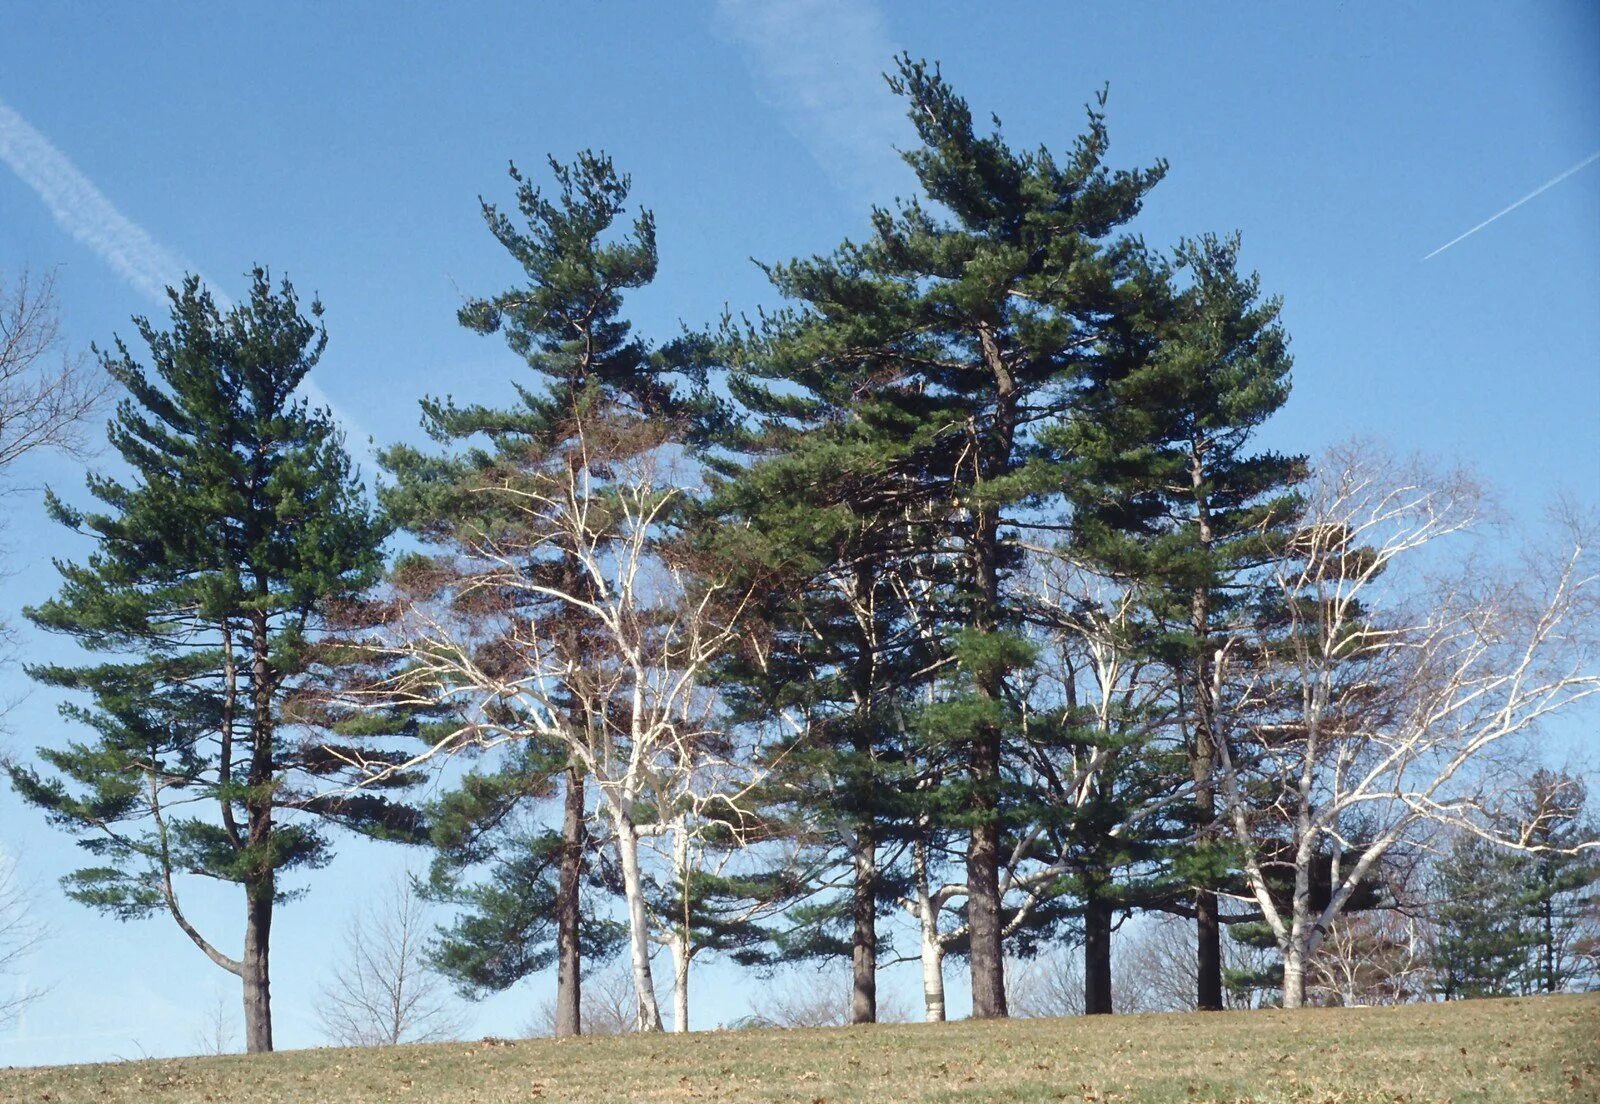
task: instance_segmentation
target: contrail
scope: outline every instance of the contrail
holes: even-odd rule
[[[58,225],[106,263],[131,287],[157,304],[166,304],[166,287],[179,285],[186,272],[196,271],[154,239],[150,233],[124,215],[68,157],[5,102],[0,99],[0,159],[40,197]],[[352,420],[344,415],[313,380],[306,378],[299,389],[313,405],[325,407],[344,428],[354,447],[366,452],[367,434]],[[231,298],[202,276],[219,309],[226,311],[234,305]]]
[[[1600,159],[1600,149],[1495,214],[1423,257],[1423,261],[1430,259],[1489,225],[1584,168]]]
[[[915,139],[901,103],[887,90],[880,74],[891,65],[894,51],[883,12],[874,0],[719,0],[713,29],[739,43],[752,76],[788,126],[841,191],[851,197],[883,202],[914,185],[910,172],[893,147]]]

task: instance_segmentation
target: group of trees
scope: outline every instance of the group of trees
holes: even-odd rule
[[[223,313],[196,279],[173,291],[170,328],[137,320],[149,366],[120,343],[101,359],[124,393],[109,435],[128,475],[90,477],[91,511],[48,497],[51,514],[95,543],[29,618],[105,657],[87,666],[35,665],[35,679],[89,697],[63,709],[91,738],[54,740],[10,773],[16,788],[99,860],[65,879],[70,896],[124,918],[165,911],[211,960],[243,981],[248,1049],[270,1049],[270,925],[292,875],[329,861],[328,825],[432,850],[418,892],[452,911],[427,944],[427,963],[469,994],[500,990],[554,964],[556,1034],[581,1030],[586,970],[625,952],[635,1026],[659,1030],[658,947],[670,958],[675,1029],[688,1029],[693,962],[713,953],[756,968],[836,958],[851,962],[850,1021],[878,1018],[877,972],[902,957],[922,962],[925,1018],[943,1019],[946,959],[966,962],[975,1017],[1008,1014],[1007,964],[1064,941],[1082,945],[1083,1009],[1113,1011],[1113,932],[1137,912],[1185,927],[1194,1007],[1224,1007],[1229,944],[1254,945],[1274,960],[1275,1003],[1301,1005],[1353,917],[1410,904],[1400,875],[1450,832],[1565,882],[1593,875],[1569,794],[1518,810],[1506,801],[1505,761],[1550,720],[1598,690],[1594,564],[1580,538],[1510,569],[1452,553],[1484,511],[1471,480],[1349,448],[1317,463],[1260,447],[1255,434],[1288,397],[1291,362],[1277,304],[1239,264],[1237,239],[1205,235],[1156,251],[1130,228],[1166,168],[1111,169],[1102,97],[1070,150],[1020,149],[984,130],[935,67],[903,57],[888,83],[908,104],[921,196],[873,213],[867,239],[766,270],[785,307],[655,344],[632,331],[625,297],[656,277],[655,223],[604,155],[552,164],[549,191],[513,170],[515,211],[484,203],[487,227],[524,272],[514,288],[465,303],[461,324],[502,339],[527,365],[500,407],[422,400],[427,445],[384,449],[376,504],[365,494],[330,417],[293,396],[325,346],[320,309],[257,270],[247,303]],[[186,920],[178,890],[186,875],[236,885],[246,900],[244,951],[233,958]],[[334,1016],[386,1007],[397,1039],[404,997],[355,973],[337,983]],[[416,963],[415,913],[406,905],[403,958]],[[428,778],[445,779],[443,797],[413,797]]]

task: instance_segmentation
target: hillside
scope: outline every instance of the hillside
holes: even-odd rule
[[[0,1100],[47,1104],[146,1102],[151,1104],[424,1101],[433,1104],[646,1101],[794,1102],[800,1104],[897,1101],[1292,1102],[1299,1104],[1418,1104],[1435,1101],[1600,1101],[1600,995],[1375,1009],[1148,1016],[791,1031],[715,1032],[676,1037],[474,1042],[357,1051],[328,1049],[249,1057],[202,1058],[0,1071]]]

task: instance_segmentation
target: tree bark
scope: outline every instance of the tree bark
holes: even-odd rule
[[[629,921],[632,970],[637,1006],[637,1029],[642,1032],[658,1032],[664,1029],[655,993],[650,958],[649,923],[643,893],[643,881],[638,854],[638,833],[631,820],[619,812],[613,816]]]
[[[943,974],[944,947],[939,942],[936,931],[930,932],[933,921],[924,920],[922,926],[921,959],[926,1022],[944,1022],[946,1018],[946,1005]]]
[[[1196,587],[1192,595],[1191,628],[1195,638],[1194,687],[1195,713],[1193,739],[1190,752],[1195,791],[1197,842],[1202,846],[1212,837],[1216,813],[1214,725],[1216,704],[1211,693],[1212,661],[1210,639],[1211,591],[1207,585]],[[1202,1011],[1221,1011],[1223,1000],[1220,913],[1217,895],[1211,887],[1202,885],[1195,896],[1197,947],[1197,1008]],[[1209,551],[1214,539],[1209,513],[1204,452],[1201,442],[1196,442],[1192,454],[1191,480],[1196,509],[1197,538],[1202,549]]]
[[[689,986],[691,961],[688,932],[679,931],[673,934],[671,941],[671,950],[674,966],[674,1033],[687,1033],[689,1029]]]
[[[247,920],[240,976],[243,984],[243,1003],[246,1049],[248,1053],[260,1053],[273,1051],[270,984],[270,935],[276,882],[270,874],[264,881],[246,885]]]
[[[1298,1009],[1304,1005],[1306,988],[1303,956],[1300,947],[1291,945],[1284,955],[1283,965],[1282,1004],[1285,1009]]]
[[[970,962],[973,1018],[999,1018],[1007,1016],[1002,940],[1002,926],[999,881],[1000,852],[999,827],[995,820],[996,804],[992,790],[998,783],[1000,741],[998,733],[987,731],[980,733],[973,750],[973,773],[979,789],[975,802],[979,816],[985,818],[971,829],[967,858],[968,921],[970,932]]]
[[[555,1036],[560,1037],[581,1035],[581,950],[580,937],[581,903],[580,894],[583,854],[586,842],[584,821],[585,783],[581,768],[575,764],[566,769],[563,827],[563,846],[559,874],[557,919],[558,967],[555,1022]]]
[[[970,832],[966,866],[972,1005],[973,1018],[999,1018],[1007,1016],[1004,971],[1000,881],[1000,828],[998,822],[998,793],[1000,782],[1001,734],[996,725],[984,723],[974,735],[969,760],[974,821]],[[989,634],[998,630],[998,526],[992,513],[979,511],[975,519],[974,555],[980,600],[974,614],[974,627]],[[1000,672],[988,666],[976,672],[975,683],[979,698],[995,704],[1004,698]]]
[[[1007,1016],[1004,968],[998,808],[1001,779],[1002,735],[998,724],[985,722],[975,731],[969,762],[973,794],[972,804],[973,821],[967,855],[967,894],[973,1018],[999,1018]],[[977,483],[1003,476],[1010,468],[1014,444],[1017,396],[1015,382],[992,325],[981,323],[978,334],[984,362],[995,382],[995,408],[987,439],[975,441],[980,459]],[[972,612],[972,627],[985,634],[997,634],[1001,629],[999,516],[993,507],[978,505],[972,509],[973,530],[971,556],[975,597]],[[1004,671],[988,663],[973,674],[978,698],[997,706],[1004,701]]]
[[[271,666],[269,624],[264,608],[251,612],[252,751],[249,771],[250,795],[246,800],[249,845],[259,849],[258,854],[270,854],[274,823],[273,783],[276,773],[273,706],[274,676]],[[241,959],[247,1053],[267,1052],[273,1050],[270,986],[270,932],[275,899],[275,869],[269,866],[246,881],[247,915],[244,951]],[[263,579],[257,578],[257,591],[264,598],[268,590]]]
[[[876,848],[870,823],[864,823],[858,829],[854,860],[854,881],[852,891],[852,911],[854,926],[852,945],[852,998],[850,1022],[856,1024],[876,1022],[876,963],[877,953],[876,920],[877,893]]]
[[[1113,910],[1111,901],[1105,896],[1098,881],[1086,881],[1084,923],[1085,927],[1084,960],[1085,1013],[1091,1015],[1113,1013],[1111,949]]]

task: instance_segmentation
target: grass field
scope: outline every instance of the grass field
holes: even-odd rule
[[[1370,1009],[1148,1016],[781,1031],[718,1032],[671,1036],[442,1044],[371,1050],[312,1050],[253,1057],[201,1058],[0,1071],[0,1100],[47,1104],[153,1104],[412,1101],[439,1104],[522,1102],[702,1101],[843,1104],[892,1101],[1291,1102],[1298,1104],[1420,1104],[1427,1102],[1600,1101],[1600,995]]]

